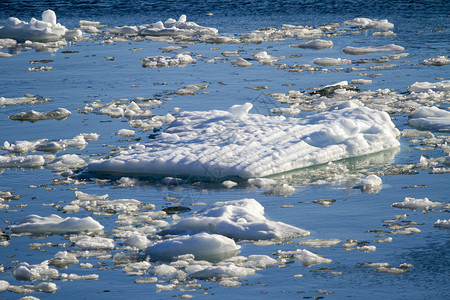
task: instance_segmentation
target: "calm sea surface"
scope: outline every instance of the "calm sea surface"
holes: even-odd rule
[[[367,71],[368,74],[382,74],[371,78],[373,83],[361,87],[368,90],[391,89],[398,93],[407,93],[406,88],[415,82],[449,79],[450,66],[424,66],[422,60],[450,53],[450,3],[442,0],[414,1],[142,1],[46,1],[0,0],[0,26],[11,15],[28,22],[32,17],[39,18],[45,9],[55,10],[59,22],[69,28],[79,27],[79,20],[99,21],[108,27],[146,24],[186,14],[189,21],[218,29],[220,35],[238,35],[269,26],[280,28],[283,24],[316,26],[363,17],[388,20],[395,25],[396,37],[372,37],[373,30],[333,37],[334,48],[318,51],[288,47],[301,41],[291,39],[255,44],[219,44],[191,43],[184,50],[207,57],[190,66],[152,69],[141,67],[140,58],[165,54],[159,48],[170,45],[163,42],[131,41],[102,45],[95,39],[73,43],[53,53],[24,49],[0,60],[0,97],[20,97],[26,94],[40,95],[53,101],[34,105],[15,105],[0,107],[0,142],[70,139],[81,133],[97,133],[102,136],[82,149],[69,148],[54,155],[77,154],[87,162],[139,141],[148,142],[150,133],[137,130],[133,139],[115,135],[118,129],[130,128],[126,118],[116,119],[100,114],[78,112],[87,104],[99,99],[106,103],[116,100],[143,97],[162,100],[163,104],[151,109],[157,115],[173,114],[176,107],[186,110],[226,109],[232,105],[253,102],[255,106],[270,101],[279,106],[268,94],[315,88],[345,80],[360,78],[355,71],[294,73],[271,66],[255,64],[248,68],[239,68],[226,61],[206,62],[226,51],[242,50],[246,58],[259,51],[268,51],[277,56],[285,56],[284,64],[311,64],[315,57],[329,57],[353,59],[381,57],[382,53],[353,57],[340,51],[347,46],[375,46],[389,44],[402,45],[410,55],[396,62],[397,68]],[[353,189],[355,179],[369,171],[380,172],[392,166],[418,163],[422,155],[432,158],[449,155],[437,147],[425,148],[419,142],[401,138],[399,151],[377,159],[365,158],[344,162],[353,176],[349,179],[310,184],[333,176],[312,168],[290,174],[291,178],[312,179],[294,181],[295,192],[287,197],[267,194],[263,190],[241,186],[227,190],[214,185],[170,186],[149,182],[133,187],[120,188],[109,182],[103,185],[91,178],[80,183],[56,183],[63,178],[50,169],[0,169],[0,191],[10,191],[20,199],[8,201],[9,209],[0,210],[0,228],[6,236],[12,234],[8,227],[30,214],[85,217],[92,216],[105,227],[106,237],[117,225],[117,216],[94,215],[86,210],[71,214],[64,214],[61,207],[76,199],[74,189],[90,194],[109,194],[109,199],[136,199],[144,203],[153,203],[158,211],[169,205],[165,197],[178,197],[184,207],[196,202],[210,203],[253,197],[264,206],[267,217],[311,231],[310,239],[356,239],[359,243],[378,246],[375,252],[348,251],[340,245],[328,248],[313,249],[297,245],[301,238],[280,244],[260,246],[240,241],[243,256],[258,254],[271,255],[279,250],[288,251],[305,248],[333,260],[332,264],[304,267],[298,262],[257,271],[255,275],[242,278],[240,287],[222,287],[215,282],[199,281],[202,287],[189,291],[174,290],[157,292],[155,284],[135,284],[138,275],[127,275],[109,259],[80,258],[80,262],[94,264],[92,269],[82,269],[78,263],[59,273],[98,274],[99,280],[54,281],[59,289],[53,294],[33,292],[29,295],[44,299],[93,299],[148,298],[165,299],[188,294],[195,298],[213,297],[219,299],[273,298],[288,299],[442,299],[449,298],[450,262],[450,230],[433,227],[435,220],[450,218],[448,209],[422,210],[404,210],[392,207],[392,203],[403,201],[405,197],[428,198],[432,201],[449,203],[450,174],[431,174],[431,169],[417,169],[414,175],[382,175],[383,187],[376,195]],[[37,264],[52,257],[59,251],[80,250],[63,236],[37,237],[11,237],[8,246],[0,248],[0,279],[15,285],[30,284],[15,280],[11,272],[18,262]],[[7,116],[31,110],[50,111],[60,107],[70,110],[73,114],[63,121],[47,120],[33,123],[10,120]],[[422,232],[409,235],[376,236],[386,229],[386,221],[405,213],[407,220]],[[386,262],[395,268],[404,262],[414,266],[409,272],[402,274],[377,273],[371,268],[355,265],[368,262]],[[208,83],[207,93],[185,96],[175,95],[174,91],[189,84]],[[30,72],[30,61],[50,60],[51,71]],[[399,130],[408,129],[406,114],[396,114],[393,121]],[[18,299],[23,295],[1,290],[0,299]],[[393,242],[375,244],[373,240],[392,236]],[[314,200],[335,199],[330,206],[319,205]],[[28,244],[48,242],[52,245],[33,249]],[[171,283],[168,278],[160,278],[162,284]],[[434,132],[435,136],[449,136],[445,133]],[[111,254],[123,251],[119,245]]]

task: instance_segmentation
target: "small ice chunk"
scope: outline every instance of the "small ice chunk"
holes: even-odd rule
[[[128,137],[129,136],[134,136],[135,132],[134,130],[126,129],[121,129],[116,132],[116,135]]]
[[[208,206],[193,216],[179,221],[162,233],[177,234],[185,232],[200,232],[204,231],[224,235],[234,239],[262,240],[271,239],[283,239],[307,236],[310,232],[281,222],[270,221],[264,217],[264,208],[260,203],[253,199],[238,200],[222,202],[217,202]]]
[[[223,182],[222,181],[222,185],[223,185],[228,188],[229,188],[229,189],[234,187],[238,185],[238,183],[230,180],[228,180]]]
[[[49,260],[49,265],[52,265],[57,267],[58,268],[65,268],[70,265],[74,264],[78,264],[79,261],[75,255],[66,251],[59,251],[61,252],[57,252],[53,258]]]
[[[354,47],[349,46],[344,48],[343,47],[343,52],[350,55],[361,55],[378,52],[387,52],[404,51],[405,49],[404,47],[393,44],[387,44],[389,45],[379,46],[374,46]]]
[[[240,246],[235,244],[233,240],[225,236],[203,232],[198,234],[182,236],[167,240],[152,246],[146,250],[146,254],[149,255],[151,260],[172,260],[180,255],[193,254],[196,260],[205,260],[215,262],[221,261],[234,256],[239,252]]]
[[[350,60],[338,58],[316,58],[315,60],[314,58],[314,63],[321,66],[337,66],[343,64],[350,64],[351,62]]]
[[[433,202],[428,199],[429,198],[418,199],[410,197],[405,197],[404,201],[402,202],[397,202],[392,204],[393,207],[410,209],[414,210],[423,208],[428,209],[428,207],[434,207],[442,205],[442,203],[438,202]]]
[[[358,17],[360,18],[355,18],[351,20],[344,21],[343,23],[350,26],[358,27],[362,29],[370,29],[385,30],[389,30],[394,28],[394,24],[390,23],[387,19],[378,20],[374,19],[364,18]]]
[[[172,57],[160,56],[141,58],[142,67],[148,67],[152,68],[156,67],[179,66],[186,66],[186,65],[194,63],[196,61],[190,55],[186,54],[178,54]]]
[[[114,240],[109,238],[100,237],[82,236],[73,236],[69,239],[73,242],[79,247],[84,250],[109,250],[114,249]]]
[[[244,59],[244,58],[239,57],[237,58],[236,59],[231,61],[231,64],[236,65],[242,67],[246,67],[254,65],[250,62]]]
[[[425,65],[442,66],[450,64],[450,58],[449,60],[448,56],[436,56],[435,58],[425,59],[423,62],[424,66]]]
[[[57,215],[53,214],[47,217],[43,217],[32,214],[22,219],[18,225],[11,226],[12,232],[17,233],[49,234],[63,234],[90,231],[100,231],[104,228],[100,223],[96,221],[91,217],[82,218],[72,217],[63,218]]]
[[[433,130],[435,131],[450,132],[450,111],[449,111],[435,107],[420,107],[409,114],[408,125],[418,128]]]
[[[43,156],[39,155],[27,155],[25,156],[0,156],[0,168],[35,168],[42,167],[45,163],[45,159]]]
[[[263,52],[260,52],[253,54],[254,59],[259,63],[264,64],[273,64],[273,63],[283,59],[286,58],[283,56],[277,57],[269,55],[266,51],[261,51]]]
[[[416,82],[407,88],[409,91],[417,93],[421,93],[423,92],[428,94],[429,90],[434,91],[442,91],[447,92],[445,91],[450,91],[450,80],[444,80],[435,83],[425,82]]]
[[[147,237],[140,235],[134,235],[130,237],[125,241],[125,245],[136,248],[141,249],[145,249],[148,245],[150,242],[147,238]]]
[[[248,183],[255,186],[259,188],[262,188],[275,185],[277,184],[277,181],[267,178],[249,178],[248,181]]]
[[[209,266],[195,272],[191,274],[191,277],[199,279],[213,279],[213,278],[217,279],[229,277],[234,278],[240,278],[255,274],[255,269],[237,266],[231,263],[227,263],[229,264],[225,264],[214,266]]]
[[[46,280],[44,279],[55,277],[59,275],[59,272],[55,269],[49,268],[48,260],[36,265],[31,265],[26,262],[18,264],[14,269],[12,273],[16,280],[25,281]]]
[[[328,40],[315,39],[317,40],[313,40],[299,44],[295,45],[290,45],[290,47],[301,48],[319,50],[333,47],[333,42]]]
[[[337,239],[314,239],[310,240],[307,240],[299,242],[298,244],[302,246],[306,246],[314,248],[320,248],[331,247],[341,243],[341,240]]]
[[[434,226],[439,228],[450,229],[450,219],[446,220],[442,220],[438,219],[434,224]]]
[[[361,189],[362,192],[371,193],[377,193],[381,190],[382,186],[382,179],[376,175],[371,174],[373,175],[368,175],[366,178],[362,179],[360,184],[355,187]]]
[[[0,292],[5,290],[10,286],[9,282],[4,280],[0,280]]]
[[[332,262],[332,260],[331,259],[327,259],[323,257],[313,253],[307,250],[304,249],[300,251],[296,250],[300,253],[294,255],[294,258],[298,260],[302,263],[303,266],[308,267],[319,264],[328,264]]]

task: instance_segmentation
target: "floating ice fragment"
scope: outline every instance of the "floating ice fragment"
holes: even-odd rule
[[[435,58],[425,59],[423,62],[424,65],[431,65],[438,66],[442,66],[450,64],[450,58],[449,60],[448,56],[436,56]]]
[[[441,228],[450,229],[450,219],[446,220],[442,220],[438,219],[434,224],[435,227]]]
[[[234,278],[240,278],[254,274],[255,270],[251,268],[241,267],[233,264],[229,263],[215,266],[209,266],[195,272],[191,274],[191,277],[199,279],[217,279],[229,277]]]
[[[17,233],[47,234],[63,234],[80,232],[91,231],[101,231],[104,227],[91,217],[82,218],[72,217],[63,218],[57,215],[53,214],[47,217],[43,217],[33,214],[22,219],[19,224],[11,226],[12,232]]]
[[[70,169],[74,169],[81,168],[85,166],[86,166],[86,162],[76,154],[64,154],[45,166],[47,168],[56,170],[60,171]]]
[[[450,80],[443,80],[435,83],[425,82],[416,82],[407,88],[409,91],[419,93],[424,92],[429,92],[429,90],[436,91],[441,91],[445,92],[450,91]]]
[[[109,159],[91,162],[88,167],[89,171],[96,172],[127,174],[193,175],[219,178],[230,176],[238,176],[242,178],[262,177],[337,160],[374,153],[399,146],[397,138],[399,132],[395,127],[387,113],[343,102],[331,111],[302,118],[286,118],[282,116],[266,116],[248,113],[251,103],[232,107],[229,112],[215,110],[203,112],[182,112],[165,132],[169,134],[175,134],[181,139],[177,142],[166,141],[160,135],[147,144],[140,144],[122,151],[119,155]]]
[[[0,156],[0,168],[37,168],[42,167],[45,163],[45,159],[43,156],[39,155],[28,155],[26,156]]]
[[[185,232],[200,232],[204,231],[223,235],[235,239],[261,240],[262,239],[283,239],[307,236],[310,232],[284,223],[269,220],[264,217],[264,208],[260,203],[253,199],[238,200],[223,202],[217,202],[208,206],[193,216],[179,221],[163,232],[170,234],[179,234]]]
[[[152,68],[156,67],[179,66],[183,66],[194,63],[196,61],[190,55],[186,54],[176,54],[175,56],[171,57],[162,56],[158,56],[142,58],[141,61],[142,67],[148,67]]]
[[[405,197],[404,201],[402,202],[397,202],[392,204],[393,207],[401,208],[405,208],[414,210],[423,208],[428,209],[428,207],[434,207],[439,206],[443,203],[437,202],[433,202],[428,199],[429,198],[418,199],[410,197]]]
[[[231,64],[236,65],[242,67],[246,67],[254,65],[250,62],[240,57],[239,57],[236,59],[231,61]]]
[[[333,47],[333,43],[332,41],[317,39],[315,40],[313,40],[299,44],[295,45],[290,45],[290,47],[301,48],[312,49],[319,50]]]
[[[239,252],[240,246],[235,244],[235,242],[231,239],[222,235],[203,232],[197,234],[177,237],[161,242],[146,249],[146,254],[149,255],[151,260],[174,260],[177,256],[187,254],[193,254],[196,260],[205,260],[213,262],[221,261],[234,256]]]
[[[134,130],[126,129],[121,129],[116,132],[116,135],[128,137],[128,136],[132,136],[136,133],[135,132]]]
[[[332,262],[332,261],[333,260],[324,258],[307,250],[302,249],[304,250],[301,250],[301,253],[294,255],[294,258],[300,261],[305,267],[309,267],[313,265],[322,264],[328,264]]]
[[[47,10],[42,13],[42,21],[32,18],[29,23],[10,16],[6,22],[6,25],[0,28],[0,38],[11,38],[21,42],[28,40],[32,41],[51,42],[64,39],[71,40],[75,40],[82,37],[82,32],[79,30],[68,30],[67,28],[56,22],[56,14],[51,10]]]
[[[337,66],[343,64],[350,64],[351,62],[350,60],[338,58],[316,58],[315,60],[314,58],[314,63],[321,66]]]
[[[409,114],[408,124],[413,127],[445,132],[450,132],[450,111],[449,111],[435,107],[420,107]]]
[[[135,235],[133,236],[132,236],[125,241],[125,245],[132,247],[134,247],[140,249],[145,249],[148,245],[150,242],[147,238],[147,237],[140,235]]]
[[[66,251],[61,251],[57,253],[56,253],[54,257],[53,258],[49,260],[49,265],[52,265],[57,267],[58,268],[65,268],[70,265],[74,264],[78,264],[78,260],[75,255]]]
[[[12,273],[16,280],[25,281],[34,281],[38,279],[42,280],[45,279],[55,277],[59,275],[59,272],[55,269],[49,268],[48,261],[43,261],[41,264],[31,265],[25,262],[17,265],[14,269]]]
[[[9,282],[4,280],[0,280],[0,292],[5,290],[10,286]]]
[[[376,175],[371,174],[373,175],[368,175],[366,178],[362,179],[360,184],[355,187],[361,189],[362,192],[371,193],[377,193],[381,190],[382,186],[382,182],[381,178]]]
[[[405,49],[404,47],[393,44],[388,44],[390,45],[378,46],[354,47],[349,46],[344,48],[343,47],[343,52],[350,55],[361,55],[378,52],[387,52],[404,51]]]
[[[283,56],[277,57],[269,55],[266,51],[261,51],[263,52],[260,52],[253,54],[254,59],[259,63],[264,64],[272,64],[277,61],[286,58]]]
[[[347,25],[352,26],[358,27],[362,29],[369,29],[388,30],[394,28],[394,24],[390,23],[387,19],[378,20],[374,19],[362,18],[355,18],[355,19],[344,21],[343,23]]]
[[[73,236],[69,239],[73,242],[79,247],[84,250],[109,250],[114,249],[114,240],[109,238],[98,237],[82,236]]]
[[[302,246],[308,246],[314,248],[320,248],[331,247],[341,243],[341,240],[337,239],[315,239],[311,240],[307,240],[299,242],[298,244]]]

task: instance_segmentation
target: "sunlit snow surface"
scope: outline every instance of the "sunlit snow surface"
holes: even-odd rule
[[[151,143],[135,145],[132,149],[123,151],[117,156],[108,160],[89,163],[89,171],[106,173],[144,175],[158,174],[169,175],[191,175],[213,177],[237,176],[243,178],[262,177],[337,160],[369,154],[397,147],[399,143],[396,138],[400,134],[386,113],[363,107],[353,107],[349,104],[328,112],[303,118],[271,117],[248,113],[249,108],[235,107],[230,111],[183,112],[171,126]]]

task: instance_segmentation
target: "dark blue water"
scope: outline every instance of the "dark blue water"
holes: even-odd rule
[[[195,298],[236,299],[260,298],[301,299],[320,297],[327,299],[449,299],[449,230],[433,228],[436,218],[449,219],[448,210],[427,213],[392,208],[391,203],[402,201],[406,196],[418,198],[428,197],[432,201],[449,202],[449,174],[431,175],[428,170],[422,170],[416,175],[383,176],[383,188],[377,195],[363,194],[358,190],[333,184],[298,186],[290,197],[267,196],[260,190],[234,189],[194,189],[195,195],[188,194],[192,189],[177,191],[149,185],[123,189],[88,181],[85,185],[52,185],[52,180],[59,177],[50,170],[0,170],[0,190],[12,190],[24,197],[8,204],[18,212],[10,213],[0,211],[1,230],[8,232],[7,222],[18,222],[22,217],[32,213],[46,216],[52,213],[63,215],[60,209],[42,205],[48,203],[63,205],[74,200],[74,187],[86,193],[102,195],[108,193],[111,199],[134,198],[162,209],[167,204],[163,197],[174,196],[188,199],[186,205],[198,201],[207,203],[253,197],[263,204],[268,218],[285,222],[311,231],[311,238],[354,238],[360,241],[373,241],[376,235],[368,230],[384,229],[382,220],[392,219],[395,214],[408,214],[408,220],[417,222],[422,233],[404,236],[393,236],[394,242],[377,245],[376,252],[345,251],[340,245],[312,251],[334,260],[332,265],[322,265],[309,269],[296,262],[284,268],[270,268],[243,279],[239,288],[223,288],[214,283],[202,282],[202,288],[191,293]],[[231,105],[258,98],[265,93],[286,92],[292,89],[301,90],[355,78],[357,72],[323,73],[290,73],[267,66],[256,65],[251,68],[236,68],[229,64],[209,63],[200,59],[196,65],[183,68],[145,69],[140,66],[140,57],[162,54],[158,48],[169,45],[161,42],[137,42],[97,45],[91,40],[66,47],[79,52],[70,54],[37,52],[28,49],[8,59],[0,60],[0,96],[19,97],[27,92],[51,98],[53,102],[37,105],[0,107],[0,145],[4,141],[71,138],[81,132],[96,132],[102,135],[99,141],[89,143],[86,149],[68,151],[89,158],[108,151],[105,145],[125,146],[129,144],[113,134],[119,129],[130,127],[122,120],[100,115],[76,113],[77,109],[98,98],[106,102],[122,98],[171,96],[172,100],[155,109],[155,113],[164,115],[177,107],[187,110],[225,109]],[[11,15],[26,21],[33,17],[40,19],[43,9],[55,10],[59,22],[69,28],[77,27],[81,19],[101,22],[109,27],[150,23],[186,14],[189,20],[205,26],[218,28],[220,34],[244,34],[268,26],[279,28],[284,24],[316,26],[361,17],[386,19],[395,24],[396,38],[372,38],[370,32],[333,38],[334,47],[318,54],[311,50],[302,51],[302,58],[285,58],[287,63],[310,63],[317,55],[349,58],[340,51],[344,46],[379,45],[394,43],[405,47],[410,54],[398,68],[378,71],[382,76],[375,79],[368,89],[389,88],[405,94],[406,87],[417,81],[434,82],[436,77],[450,79],[450,66],[437,67],[421,65],[423,59],[450,54],[450,0],[412,1],[262,1],[72,1],[0,0],[0,25]],[[103,299],[146,298],[167,299],[184,293],[176,291],[156,293],[154,284],[134,285],[135,276],[126,275],[109,260],[90,258],[80,262],[105,263],[109,269],[100,271],[100,265],[89,271],[76,265],[62,272],[81,274],[98,273],[99,281],[55,281],[59,290],[54,294],[32,293],[40,299]],[[63,236],[43,238],[13,237],[9,246],[0,248],[0,263],[6,267],[0,278],[16,285],[26,284],[14,280],[10,271],[19,262],[39,263],[60,251],[75,249]],[[48,111],[62,106],[73,112],[72,116],[64,121],[17,122],[7,119],[10,114],[31,110]],[[401,138],[402,147],[395,157],[395,164],[417,163],[422,155],[441,157],[446,155],[442,149],[424,152],[413,149],[418,145]],[[404,274],[380,274],[369,268],[355,267],[358,262],[389,262],[393,267],[405,262],[415,265],[411,272]],[[246,53],[253,53],[266,48],[278,55],[297,54],[289,45],[300,41],[287,40],[247,46]],[[278,250],[293,250],[299,247],[296,242],[260,247],[243,243],[241,255],[264,254],[269,256]],[[241,45],[213,45],[200,43],[188,46],[186,50],[214,57],[225,51],[238,50]],[[173,96],[171,92],[189,83],[208,82],[210,94],[190,96]],[[48,72],[28,72],[29,60],[52,59],[53,70]],[[42,251],[28,249],[29,242],[69,243],[67,247],[47,247]],[[104,225],[106,234],[116,227],[115,216],[92,216]],[[395,115],[395,124],[400,130],[408,128],[406,114]],[[330,266],[343,275],[309,271]],[[337,200],[330,208],[312,202],[318,199]],[[0,299],[19,299],[21,295],[0,291]],[[259,93],[246,87],[267,85],[269,89]],[[414,184],[426,184],[426,189],[401,189]],[[71,216],[83,217],[93,215],[85,210]],[[138,132],[137,137],[148,140],[148,133]],[[142,47],[142,52],[130,53],[129,48]],[[114,56],[116,61],[104,61],[104,56]],[[281,208],[281,205],[294,205],[292,209]],[[323,294],[319,290],[329,290],[331,294]],[[294,278],[300,272],[304,278]],[[167,82],[164,86],[155,82]],[[296,86],[284,86],[287,82]],[[31,184],[40,188],[29,188]]]

